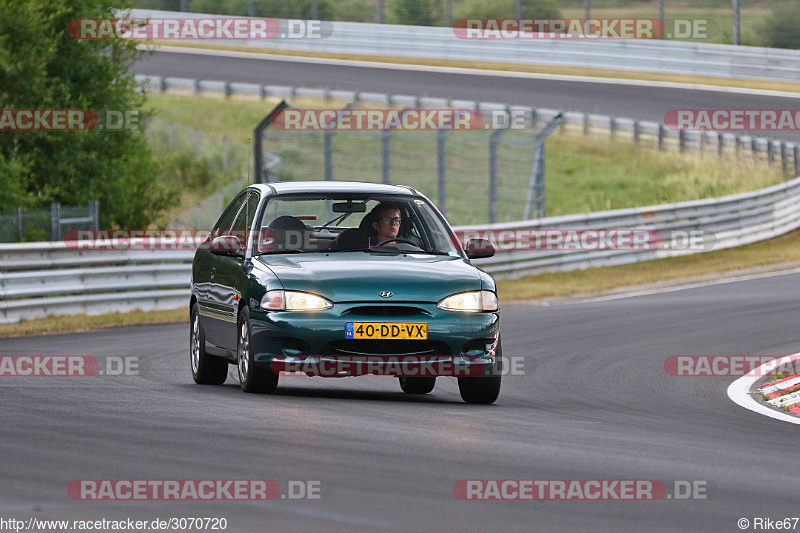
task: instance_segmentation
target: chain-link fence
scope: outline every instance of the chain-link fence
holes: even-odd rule
[[[155,156],[162,159],[171,155],[183,153],[191,155],[194,159],[204,161],[209,171],[215,173],[229,173],[242,174],[246,172],[249,159],[249,149],[247,145],[230,140],[226,137],[218,135],[156,117],[152,117],[147,124],[145,131],[145,137],[152,148]]]
[[[0,242],[16,242],[55,241],[63,239],[71,229],[99,229],[99,203],[95,201],[86,206],[67,206],[56,203],[51,204],[50,208],[28,209],[19,208],[14,211],[0,213]]]
[[[483,130],[467,131],[418,131],[292,132],[267,129],[264,136],[263,148],[281,157],[281,174],[269,173],[271,181],[336,180],[403,184],[417,189],[434,201],[453,224],[470,224],[522,220],[533,166],[535,147],[534,130],[510,130],[500,135],[498,131]]]

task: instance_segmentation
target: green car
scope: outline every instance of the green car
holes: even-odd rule
[[[382,375],[396,376],[404,393],[423,394],[433,391],[437,377],[456,377],[462,399],[468,403],[490,404],[498,398],[501,383],[499,321],[499,309],[494,279],[471,263],[471,259],[493,256],[495,247],[488,241],[476,238],[462,245],[440,212],[425,196],[410,187],[368,183],[317,181],[252,185],[241,192],[224,211],[207,239],[198,249],[193,260],[190,308],[190,357],[193,380],[200,384],[223,384],[230,364],[237,364],[240,384],[245,392],[274,393],[281,375],[336,377]]]

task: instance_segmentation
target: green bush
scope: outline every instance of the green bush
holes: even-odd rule
[[[375,7],[366,3],[364,0],[337,0],[333,5],[333,20],[352,22],[374,22],[375,18]]]
[[[787,3],[777,5],[773,8],[771,16],[765,22],[760,33],[763,46],[778,48],[800,49],[800,9],[797,5]]]
[[[482,0],[467,0],[454,11],[454,18],[510,18],[514,16],[515,10],[515,0],[497,0],[489,3]],[[536,18],[540,19],[551,18],[557,18],[561,16],[559,7],[555,0],[521,0],[521,18]]]
[[[387,17],[387,22],[393,24],[397,24],[423,26],[431,26],[442,25],[444,20],[443,5],[443,1],[439,0],[393,0],[389,6]]]

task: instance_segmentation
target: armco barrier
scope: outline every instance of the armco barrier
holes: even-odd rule
[[[800,78],[800,50],[792,50],[664,40],[587,40],[557,39],[511,40],[466,40],[456,37],[452,28],[339,22],[330,22],[333,29],[329,37],[322,39],[281,39],[230,41],[219,41],[218,44],[265,48],[333,53],[359,54],[475,61],[538,64],[734,78],[794,81]],[[213,15],[136,9],[132,13],[135,18],[217,17]]]
[[[0,322],[6,323],[48,315],[81,313],[96,314],[118,311],[178,308],[188,304],[192,251],[114,251],[72,250],[64,242],[44,243],[0,244]],[[714,238],[714,249],[726,248],[770,238],[800,227],[800,177],[791,181],[757,191],[714,199],[684,202],[668,205],[547,218],[531,221],[455,228],[459,230],[501,231],[542,228],[587,229],[642,228],[663,232],[696,231]],[[699,251],[661,248],[647,251],[500,251],[492,258],[476,261],[477,265],[498,277],[512,278],[543,271],[566,270],[635,262]]]
[[[795,143],[729,132],[707,131],[681,131],[669,129],[662,123],[629,118],[578,112],[564,112],[565,125],[580,128],[586,133],[598,132],[613,137],[628,133],[635,142],[651,141],[655,149],[675,149],[722,154],[750,152],[755,158],[766,160],[771,164],[779,160],[785,176],[792,177],[800,175],[800,146]],[[483,113],[500,110],[523,113],[527,124],[534,122],[547,123],[562,111],[554,109],[540,108],[500,103],[409,95],[287,86],[278,86],[250,83],[192,79],[162,76],[135,75],[135,80],[143,89],[163,91],[188,91],[196,94],[213,93],[242,96],[288,98],[306,98],[419,108],[451,108],[477,110]],[[280,166],[279,156],[273,164]]]

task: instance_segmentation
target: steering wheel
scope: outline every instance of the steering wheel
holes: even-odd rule
[[[419,248],[419,245],[414,241],[408,238],[398,237],[392,237],[394,238],[389,238],[382,241],[374,246],[382,246],[388,243],[393,242],[402,242],[413,246]]]

